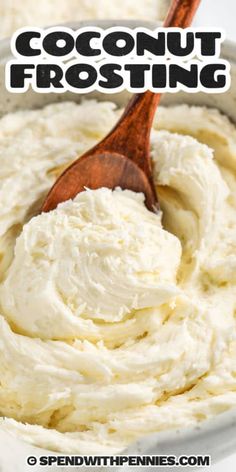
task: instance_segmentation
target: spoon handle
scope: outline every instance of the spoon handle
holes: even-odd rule
[[[152,184],[152,168],[150,154],[150,134],[155,112],[162,95],[148,91],[144,93],[134,95],[129,102],[121,118],[113,129],[97,147],[99,152],[100,145],[103,150],[114,151],[127,156],[145,172]],[[190,26],[192,20],[201,0],[172,0],[171,6],[164,23],[164,27],[177,27],[184,28]]]
[[[170,7],[167,15],[163,25],[165,27],[174,27],[185,28],[190,26],[201,1],[202,0],[173,0]]]

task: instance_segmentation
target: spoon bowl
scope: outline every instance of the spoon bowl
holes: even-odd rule
[[[127,157],[117,153],[105,152],[101,154],[94,154],[82,157],[63,172],[52,188],[45,201],[42,208],[42,212],[47,212],[56,208],[59,202],[63,202],[75,198],[77,194],[83,191],[87,188],[95,190],[102,187],[106,187],[112,189],[119,187],[124,190],[128,189],[138,193],[141,192],[145,194],[145,204],[150,211],[158,212],[159,208],[157,204],[155,190],[151,185],[144,171]]]

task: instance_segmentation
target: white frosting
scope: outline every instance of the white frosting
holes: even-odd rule
[[[104,321],[110,323],[122,321],[135,310],[157,307],[174,298],[178,292],[175,282],[176,274],[181,255],[181,245],[177,238],[161,228],[160,218],[146,209],[143,202],[143,196],[129,191],[112,191],[104,188],[96,191],[87,191],[80,194],[72,201],[62,204],[53,212],[35,217],[24,228],[16,243],[14,260],[10,268],[8,276],[0,291],[1,303],[8,319],[25,332],[45,338],[90,337],[96,334],[96,326],[92,326],[91,320]]]
[[[127,191],[102,189],[83,192],[73,201],[66,202],[50,213],[32,217],[60,169],[102,137],[116,120],[120,112],[112,104],[87,101],[78,106],[72,103],[52,105],[41,110],[8,115],[0,121],[0,159],[3,164],[0,171],[0,249],[2,256],[0,263],[0,414],[6,418],[0,420],[0,428],[35,445],[62,452],[99,454],[120,452],[135,439],[152,432],[188,426],[211,417],[236,405],[236,321],[234,316],[236,301],[235,253],[236,243],[236,184],[233,171],[236,136],[234,127],[215,110],[183,106],[167,109],[159,108],[152,136],[152,156],[154,164],[154,175],[163,214],[155,215],[144,207],[143,196]],[[199,141],[208,142],[214,132],[213,150]],[[198,140],[184,134],[196,135]]]
[[[213,151],[207,146],[202,144],[189,136],[183,136],[165,131],[157,132],[153,130],[152,141],[153,145],[152,156],[154,163],[154,171],[156,183],[162,186],[163,194],[161,198],[163,210],[165,208],[165,219],[180,238],[191,252],[198,249],[198,257],[202,257],[217,235],[217,231],[222,222],[222,213],[224,210],[224,202],[229,193],[228,186],[222,179],[219,170],[213,161]],[[171,192],[167,193],[170,188]]]

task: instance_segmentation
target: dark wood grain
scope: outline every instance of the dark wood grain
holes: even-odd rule
[[[201,0],[172,0],[170,8],[164,23],[164,26],[169,27],[176,27],[185,28],[190,26]]]
[[[145,173],[130,159],[120,154],[113,153],[111,158],[110,152],[85,156],[80,159],[80,165],[74,164],[64,173],[63,180],[63,185],[60,184],[60,178],[56,183],[53,189],[49,194],[47,198],[47,204],[50,209],[56,208],[59,202],[63,202],[72,199],[86,187],[94,190],[102,187],[106,187],[112,189],[119,187],[123,189],[129,189],[135,192],[143,192],[145,196],[145,201],[147,208],[153,211],[155,210],[156,199],[151,189],[149,181]]]
[[[153,181],[150,153],[150,134],[153,120],[161,95],[148,91],[141,94],[135,94],[128,104],[121,118],[113,129],[102,141],[76,161],[70,167],[64,171],[50,191],[42,207],[42,212],[47,212],[57,207],[60,202],[73,198],[86,187],[93,189],[101,187],[107,187],[113,189],[117,186],[145,193],[147,207],[151,210],[156,211],[158,207],[158,201]],[[164,26],[186,27],[190,25],[197,8],[201,0],[173,0],[165,22]]]

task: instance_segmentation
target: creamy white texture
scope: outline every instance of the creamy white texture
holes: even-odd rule
[[[115,20],[120,19],[148,20],[152,21],[164,19],[169,4],[169,0],[134,0],[46,0],[42,0],[38,3],[36,9],[34,0],[24,0],[24,4],[18,0],[0,0],[0,9],[1,13],[0,20],[0,34],[1,38],[9,36],[18,28],[25,26],[44,26],[84,20],[103,19],[113,19]]]
[[[0,125],[0,159],[3,163],[0,205],[0,249],[2,254],[0,296],[0,415],[7,417],[0,422],[1,428],[44,448],[71,453],[118,453],[136,439],[152,432],[189,426],[220,413],[236,405],[236,330],[235,312],[236,298],[235,255],[236,237],[236,185],[233,171],[236,137],[235,128],[215,110],[183,106],[168,109],[161,107],[157,114],[152,135],[152,153],[155,180],[163,214],[155,216],[145,208],[142,196],[128,191],[102,189],[82,193],[74,200],[61,205],[55,211],[32,218],[40,202],[61,168],[103,136],[121,113],[112,104],[87,101],[78,106],[72,103],[53,105],[37,111],[16,113],[2,118]],[[213,151],[200,141],[208,143],[212,140]],[[198,140],[184,134],[194,135]]]
[[[165,208],[165,218],[172,227],[172,231],[176,232],[191,254],[198,250],[198,258],[202,258],[209,249],[217,235],[217,231],[222,223],[222,213],[225,209],[224,206],[225,200],[229,193],[228,186],[222,179],[218,167],[212,163],[213,155],[213,151],[207,146],[200,143],[188,136],[182,136],[179,134],[171,134],[167,131],[153,132],[153,146],[152,155],[154,163],[154,172],[156,183],[162,186],[163,195],[162,200],[163,208]]]
[[[16,326],[31,335],[47,338],[65,338],[74,336],[88,339],[101,338],[102,329],[92,325],[91,320],[104,321],[110,323],[122,321],[134,311],[159,306],[175,297],[178,292],[175,282],[181,255],[181,245],[177,238],[161,228],[160,218],[146,209],[143,203],[143,196],[129,191],[112,191],[104,188],[96,191],[87,191],[80,194],[72,201],[61,204],[55,211],[35,217],[24,228],[15,246],[15,257],[6,280],[0,291],[1,302],[5,313]]]

